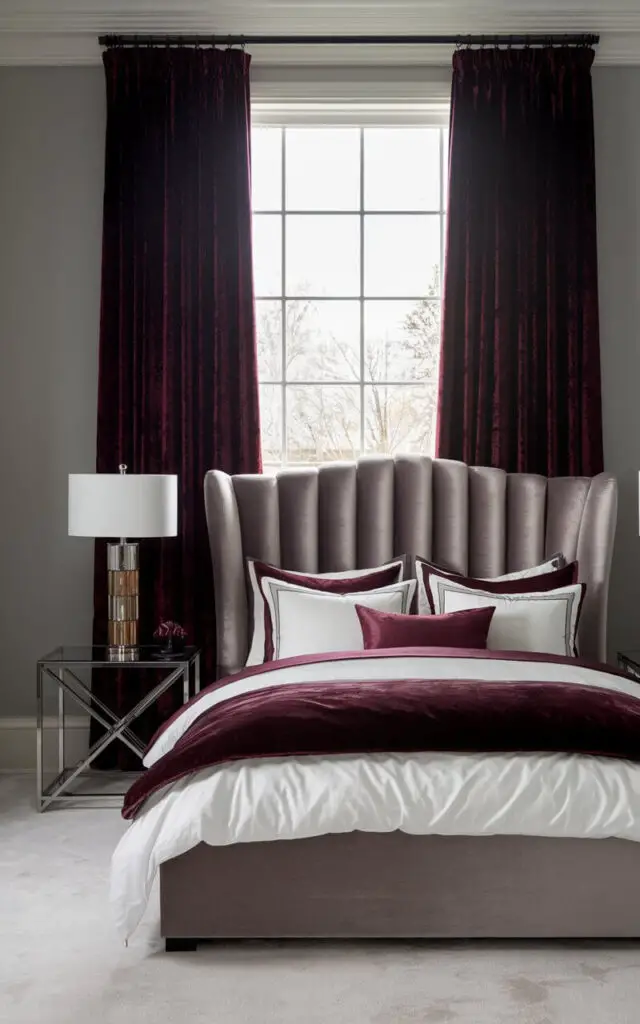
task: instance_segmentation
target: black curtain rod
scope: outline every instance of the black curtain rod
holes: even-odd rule
[[[459,35],[361,35],[245,35],[124,35],[108,34],[99,36],[99,44],[105,47],[148,46],[215,46],[284,45],[421,45],[479,46],[592,46],[599,42],[599,34]]]

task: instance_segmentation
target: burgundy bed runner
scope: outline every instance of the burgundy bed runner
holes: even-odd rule
[[[125,796],[122,817],[134,819],[149,796],[170,783],[208,767],[241,759],[289,756],[431,751],[470,752],[558,752],[596,755],[640,761],[640,690],[638,698],[592,686],[546,682],[503,682],[407,679],[399,680],[287,684],[235,696],[202,713],[171,750],[135,781]]]

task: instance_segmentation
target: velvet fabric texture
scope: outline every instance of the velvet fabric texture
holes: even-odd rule
[[[173,782],[208,767],[247,758],[424,751],[481,752],[548,752],[586,754],[640,761],[640,699],[603,688],[541,680],[518,685],[515,681],[492,682],[473,680],[368,680],[364,677],[358,681],[289,684],[236,696],[204,712],[168,752],[133,783],[124,799],[123,818],[135,818],[149,796]]]
[[[406,615],[384,612],[356,604],[356,610],[361,625],[365,649],[378,649],[420,647],[437,647],[483,649],[487,648],[487,637],[495,608],[490,607],[456,612],[440,615]]]
[[[119,463],[126,463],[131,473],[177,473],[179,481],[179,532],[176,539],[141,542],[140,642],[150,642],[158,620],[172,618],[185,626],[190,642],[203,646],[203,677],[212,679],[215,663],[214,595],[203,496],[203,475],[214,467],[229,473],[257,472],[261,469],[260,433],[251,246],[249,56],[235,49],[147,48],[111,48],[104,53],[107,93],[107,120],[98,413],[97,472],[117,472]],[[134,704],[152,683],[146,672],[96,673],[93,690],[120,713]],[[96,544],[94,642],[106,642],[107,601],[105,545]],[[135,731],[146,740],[180,698],[177,688],[138,722]],[[120,744],[113,744],[100,766],[139,767],[137,760]]]
[[[449,195],[440,372],[437,455],[470,463],[551,476],[598,474],[603,465],[597,273],[595,174],[591,70],[594,54],[591,48],[465,49],[454,54],[450,135]]]

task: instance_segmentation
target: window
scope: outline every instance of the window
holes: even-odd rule
[[[440,327],[440,300],[444,210],[446,204],[444,166],[447,143],[446,128],[417,126],[391,127],[255,127],[252,133],[252,162],[254,261],[264,466],[352,459],[363,453],[432,452],[434,443]]]

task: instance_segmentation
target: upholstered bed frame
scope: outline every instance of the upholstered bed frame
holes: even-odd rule
[[[631,842],[519,837],[415,837],[398,832],[384,835],[360,833],[222,847],[199,846],[161,866],[161,927],[169,948],[190,947],[198,938],[323,936],[526,937],[640,937],[640,848]],[[558,550],[571,560],[577,557],[587,589],[579,636],[582,657],[606,660],[607,595],[617,507],[617,482],[606,473],[593,478],[546,478],[421,457],[375,458],[266,475],[234,476],[213,470],[205,478],[205,503],[214,575],[219,675],[237,672],[247,659],[250,619],[243,559],[253,556],[295,571],[318,572],[375,566],[403,552],[420,555],[456,570],[484,577],[532,566]]]

